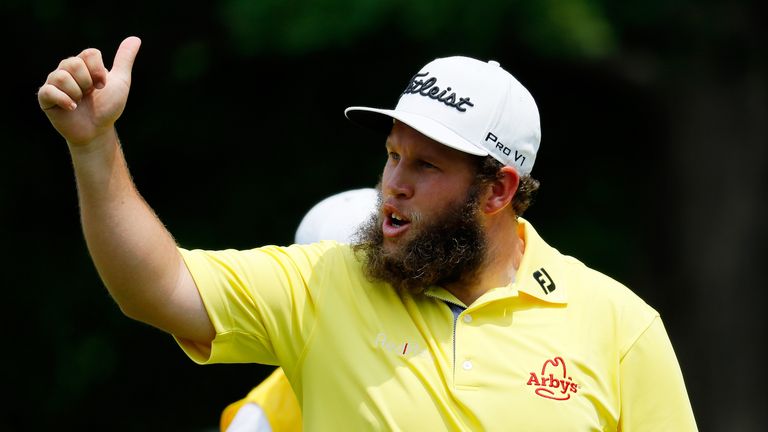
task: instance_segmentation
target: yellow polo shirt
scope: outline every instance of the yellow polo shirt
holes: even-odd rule
[[[347,430],[600,431],[693,431],[696,427],[680,369],[659,315],[626,287],[546,245],[529,223],[521,219],[526,248],[514,283],[488,291],[468,307],[441,287],[429,287],[423,296],[399,295],[386,283],[368,281],[349,246],[330,241],[305,246],[267,247],[244,251],[181,251],[198,287],[217,334],[209,353],[180,339],[180,346],[198,363],[252,362],[282,365],[302,407],[305,430]]]

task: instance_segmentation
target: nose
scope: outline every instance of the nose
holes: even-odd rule
[[[407,199],[413,196],[414,190],[413,182],[411,180],[403,164],[401,163],[394,166],[386,166],[382,178],[382,190],[385,196],[390,197],[403,198]]]

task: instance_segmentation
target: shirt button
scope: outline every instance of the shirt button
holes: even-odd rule
[[[473,319],[471,315],[469,314],[465,314],[463,317],[463,321],[466,323],[471,323]]]
[[[472,369],[473,365],[471,361],[467,360],[463,362],[462,366],[464,370],[468,371]]]

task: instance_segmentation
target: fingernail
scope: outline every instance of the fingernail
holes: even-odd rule
[[[70,110],[74,111],[75,109],[76,111],[77,106],[78,105],[74,102],[73,101],[70,105]]]

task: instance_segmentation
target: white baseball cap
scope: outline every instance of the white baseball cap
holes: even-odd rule
[[[516,168],[519,174],[526,175],[531,172],[539,146],[541,133],[538,109],[532,96],[516,79],[495,61],[484,62],[468,57],[456,56],[436,59],[425,66],[410,80],[394,110],[355,106],[346,109],[345,114],[348,119],[363,126],[388,133],[395,119],[413,128],[428,137],[447,146],[473,155],[484,156],[490,155],[502,163]]]
[[[295,236],[295,242],[301,244],[307,244],[323,240],[334,240],[346,243],[350,242],[353,236],[361,224],[366,221],[377,208],[378,194],[376,190],[371,188],[364,188],[345,191],[328,197],[315,204],[304,216],[297,229]]]

